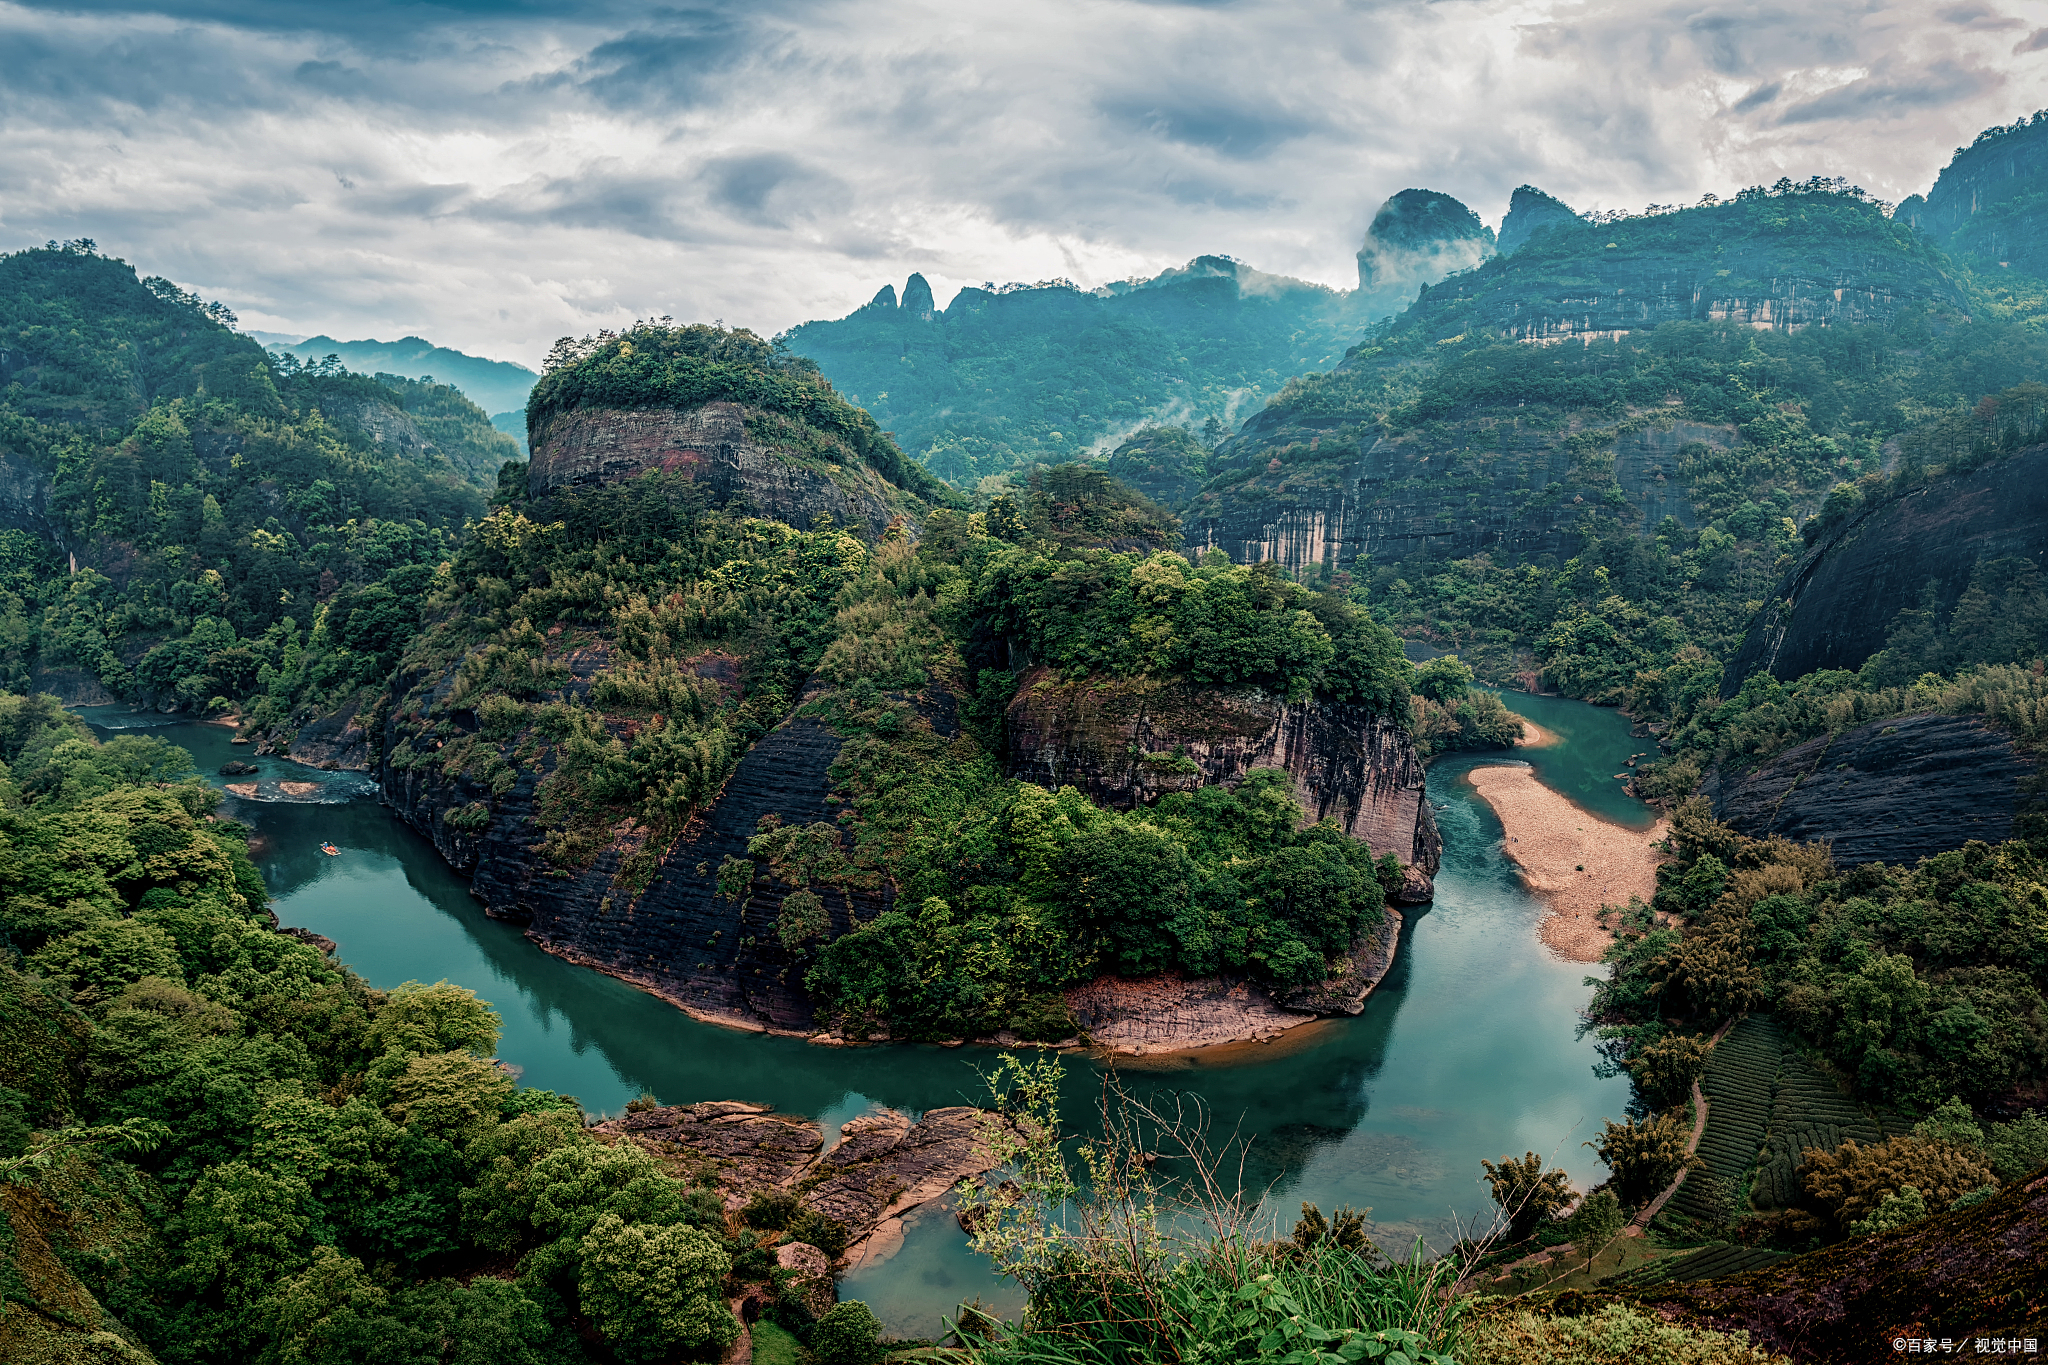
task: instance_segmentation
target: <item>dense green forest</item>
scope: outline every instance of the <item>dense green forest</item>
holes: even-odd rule
[[[0,668],[15,689],[39,677],[78,697],[101,696],[195,712],[251,703],[261,716],[328,704],[355,688],[382,683],[417,622],[416,600],[517,448],[453,388],[414,380],[351,374],[334,365],[273,358],[232,329],[232,315],[79,242],[0,257],[0,339],[9,360],[0,400],[0,447],[22,493],[7,505],[0,541]]]
[[[493,1365],[714,1358],[739,1332],[726,1299],[762,1283],[785,1325],[808,1329],[801,1296],[783,1292],[769,1248],[781,1237],[728,1218],[705,1170],[685,1178],[631,1141],[600,1141],[573,1100],[517,1085],[494,1059],[500,1019],[468,991],[443,983],[377,991],[321,950],[277,931],[242,825],[216,817],[219,791],[195,778],[185,752],[148,737],[101,742],[48,698],[0,695],[0,1175],[9,1308],[5,1348],[10,1361],[55,1362],[166,1362],[305,1362],[309,1365]],[[866,1360],[875,1334],[869,1330],[838,1365]]]

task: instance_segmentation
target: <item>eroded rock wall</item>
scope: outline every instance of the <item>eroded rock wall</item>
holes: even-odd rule
[[[1406,731],[1394,721],[1351,707],[1307,701],[1290,703],[1257,690],[1231,691],[1150,680],[1098,680],[1066,684],[1045,668],[1027,673],[1008,712],[1013,775],[1051,787],[1073,785],[1101,804],[1124,809],[1166,793],[1218,783],[1234,785],[1255,767],[1287,770],[1310,820],[1332,819],[1351,836],[1432,876],[1440,863],[1441,841],[1424,796],[1424,768]]]
[[[1932,479],[1923,487],[1857,515],[1819,543],[1788,571],[1724,675],[1723,696],[1730,696],[1758,669],[1789,680],[1818,669],[1857,669],[1884,645],[1899,610],[1919,606],[1925,586],[1932,582],[1942,612],[1953,610],[1979,561],[2017,555],[2048,567],[2048,445],[2034,447],[1974,471]]]
[[[1293,571],[1312,563],[1336,568],[1360,557],[1457,559],[1488,551],[1501,555],[1570,557],[1583,544],[1578,528],[1590,506],[1601,506],[1650,532],[1668,515],[1691,527],[1699,521],[1679,475],[1680,449],[1695,442],[1727,450],[1738,443],[1733,427],[1677,420],[1654,423],[1616,439],[1611,454],[1590,467],[1565,444],[1575,430],[1509,418],[1487,418],[1388,436],[1366,435],[1364,451],[1340,467],[1297,471],[1284,468],[1257,473],[1244,485],[1202,497],[1182,515],[1190,547],[1223,550],[1240,564],[1274,560]],[[1240,450],[1259,452],[1309,441],[1330,448],[1352,439],[1345,418],[1292,417],[1272,408],[1246,425]],[[1601,502],[1608,467],[1624,498],[1620,504]]]
[[[705,1019],[754,1028],[809,1032],[815,1020],[793,957],[776,938],[776,919],[787,888],[760,874],[744,903],[718,896],[717,872],[725,857],[744,858],[761,816],[772,814],[786,823],[833,822],[830,769],[843,743],[838,735],[809,719],[791,719],[761,739],[742,759],[715,803],[699,814],[664,854],[646,890],[636,897],[617,883],[625,859],[638,850],[646,831],[624,826],[589,866],[573,873],[555,869],[535,851],[535,793],[545,773],[522,768],[512,789],[496,796],[464,777],[448,777],[429,766],[400,771],[384,764],[382,797],[407,823],[431,840],[454,868],[472,874],[472,890],[491,915],[524,924],[530,940],[559,956],[630,981]],[[849,902],[864,922],[887,908],[883,894],[820,886],[834,936],[850,928]],[[487,827],[471,833],[447,817],[478,801],[489,801],[493,815]]]
[[[536,497],[575,486],[614,482],[656,470],[683,475],[705,485],[722,503],[742,499],[755,514],[807,528],[822,514],[879,536],[904,503],[874,471],[856,463],[836,463],[822,457],[794,458],[791,452],[756,439],[748,430],[748,418],[760,416],[737,403],[720,401],[685,409],[583,409],[551,415],[530,431],[529,493]]]
[[[1923,715],[1869,722],[1836,736],[1816,738],[1758,764],[1727,765],[1711,773],[1701,787],[1719,818],[1744,835],[1832,843],[1837,864],[1847,866],[1876,861],[1908,865],[1974,839],[1997,843],[2010,837],[2037,770],[2034,761],[2015,750],[2010,738],[1971,717]]]

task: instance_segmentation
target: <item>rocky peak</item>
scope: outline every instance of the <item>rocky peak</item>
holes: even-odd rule
[[[894,311],[897,307],[897,301],[896,292],[893,285],[885,284],[874,296],[866,307],[872,309],[883,309]]]
[[[1498,248],[1501,255],[1510,255],[1540,232],[1558,225],[1580,221],[1578,215],[1566,204],[1532,185],[1524,184],[1514,191],[1498,237]]]
[[[932,290],[922,273],[912,273],[906,282],[902,297],[902,311],[912,317],[926,321],[932,320],[936,312]]]
[[[1430,189],[1404,189],[1384,202],[1376,212],[1357,256],[1360,293],[1373,295],[1411,292],[1413,286],[1480,263],[1494,252],[1494,235],[1470,208],[1451,196]]]

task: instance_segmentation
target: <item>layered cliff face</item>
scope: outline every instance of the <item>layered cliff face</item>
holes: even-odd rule
[[[714,401],[687,408],[588,408],[548,415],[530,429],[529,494],[538,497],[567,488],[628,479],[650,471],[679,474],[703,484],[721,504],[741,500],[757,514],[803,527],[822,516],[881,535],[892,519],[915,510],[915,504],[845,449],[805,450],[811,433],[770,413],[729,401]]]
[[[1820,669],[1856,669],[1883,647],[1902,609],[1922,607],[1931,586],[1933,607],[1943,616],[1953,611],[1981,562],[2014,557],[2048,565],[2048,445],[2027,450],[1973,471],[1930,479],[1924,486],[1861,511],[1821,540],[1785,575],[1724,675],[1724,697],[1758,669],[1787,680]]]
[[[1700,791],[1713,802],[1716,818],[1750,837],[1782,836],[1796,842],[1829,842],[1838,866],[1878,862],[1907,865],[1974,840],[1997,843],[2013,837],[2016,819],[2033,799],[2037,762],[2016,751],[2011,738],[1970,717],[1921,715],[1869,722],[1836,735],[1812,739],[1760,763],[1731,762],[1709,774]]]
[[[1332,820],[1349,835],[1429,876],[1439,867],[1442,843],[1424,796],[1424,771],[1411,737],[1397,723],[1356,708],[1309,701],[1289,702],[1256,690],[1235,691],[1142,679],[1062,683],[1046,669],[1027,672],[1007,712],[1012,773],[1047,787],[1073,785],[1101,804],[1124,809],[1168,793],[1220,783],[1233,786],[1254,768],[1280,768],[1291,776],[1296,796],[1309,820]]]
[[[1336,568],[1362,557],[1458,559],[1485,551],[1514,556],[1570,556],[1582,541],[1578,528],[1589,510],[1607,511],[1648,532],[1669,515],[1688,528],[1700,521],[1687,492],[1681,453],[1694,446],[1725,452],[1741,444],[1733,426],[1667,418],[1607,440],[1607,459],[1588,466],[1582,446],[1604,423],[1493,414],[1400,431],[1360,427],[1344,416],[1296,416],[1270,408],[1245,426],[1238,448],[1307,447],[1312,461],[1325,441],[1333,451],[1363,446],[1363,452],[1340,463],[1301,463],[1260,471],[1242,484],[1193,496],[1183,517],[1191,544],[1223,550],[1239,562],[1275,561],[1294,571],[1311,564]]]
[[[1729,321],[1768,331],[1887,322],[1904,311],[1932,305],[1966,312],[1963,291],[1942,272],[1940,259],[1904,226],[1887,221],[1875,206],[1845,198],[1821,223],[1812,207],[1796,222],[1751,200],[1611,223],[1564,223],[1558,220],[1519,250],[1426,291],[1425,303],[1400,320],[1399,328],[1419,327],[1439,338],[1480,329],[1515,341],[1548,342],[1642,331],[1669,321]]]
[[[455,868],[472,875],[472,890],[492,916],[524,924],[531,939],[550,952],[630,981],[705,1019],[739,1026],[808,1032],[816,1023],[796,955],[784,949],[774,933],[781,902],[793,888],[762,875],[743,899],[719,895],[718,871],[727,858],[743,859],[764,815],[795,826],[834,820],[832,769],[843,739],[815,721],[793,718],[763,737],[740,761],[718,796],[660,856],[658,869],[640,894],[619,886],[623,865],[645,842],[649,831],[628,825],[582,870],[560,870],[535,855],[536,790],[554,764],[523,772],[509,791],[426,767],[397,771],[387,761],[379,774],[384,800]],[[885,907],[886,897],[856,891],[822,897],[833,935],[847,931],[853,915],[870,920]],[[488,824],[468,831],[452,818],[479,803],[490,804]],[[403,732],[395,723],[386,730],[385,753],[393,751]]]

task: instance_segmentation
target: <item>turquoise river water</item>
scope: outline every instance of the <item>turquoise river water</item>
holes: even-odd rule
[[[1586,1184],[1604,1173],[1583,1142],[1627,1106],[1627,1081],[1596,1076],[1593,1042],[1576,1035],[1590,967],[1555,959],[1535,935],[1543,913],[1500,852],[1500,824],[1463,778],[1478,763],[1529,761],[1541,779],[1594,813],[1642,829],[1653,817],[1612,777],[1641,748],[1618,713],[1560,699],[1506,692],[1507,705],[1558,737],[1556,744],[1515,754],[1454,755],[1431,765],[1428,791],[1446,842],[1435,904],[1408,918],[1396,965],[1358,1018],[1311,1023],[1277,1040],[1117,1068],[1127,1090],[1149,1100],[1199,1097],[1216,1133],[1248,1141],[1246,1177],[1285,1227],[1302,1201],[1371,1207],[1383,1244],[1443,1243],[1492,1210],[1478,1161],[1534,1149]],[[255,827],[254,850],[282,921],[335,939],[343,959],[376,987],[446,979],[473,989],[504,1017],[500,1054],[528,1083],[576,1096],[591,1113],[613,1113],[643,1091],[669,1104],[738,1097],[820,1119],[830,1142],[839,1124],[878,1105],[911,1112],[980,1099],[993,1050],[902,1045],[842,1049],[706,1026],[622,982],[542,953],[516,927],[491,920],[433,849],[378,804],[374,786],[358,775],[312,772],[278,759],[258,758],[259,799],[230,798],[223,811]],[[895,1333],[929,1337],[963,1299],[1014,1309],[1018,1295],[972,1252],[949,1213],[935,1208],[913,1224],[891,1258],[850,1270],[841,1294],[865,1299]],[[250,750],[230,747],[226,728],[97,707],[81,713],[103,734],[145,728],[190,750],[204,774]],[[1078,1121],[1094,1109],[1103,1063],[1076,1057],[1068,1062],[1069,1112]],[[277,781],[316,782],[316,792],[287,798]]]

